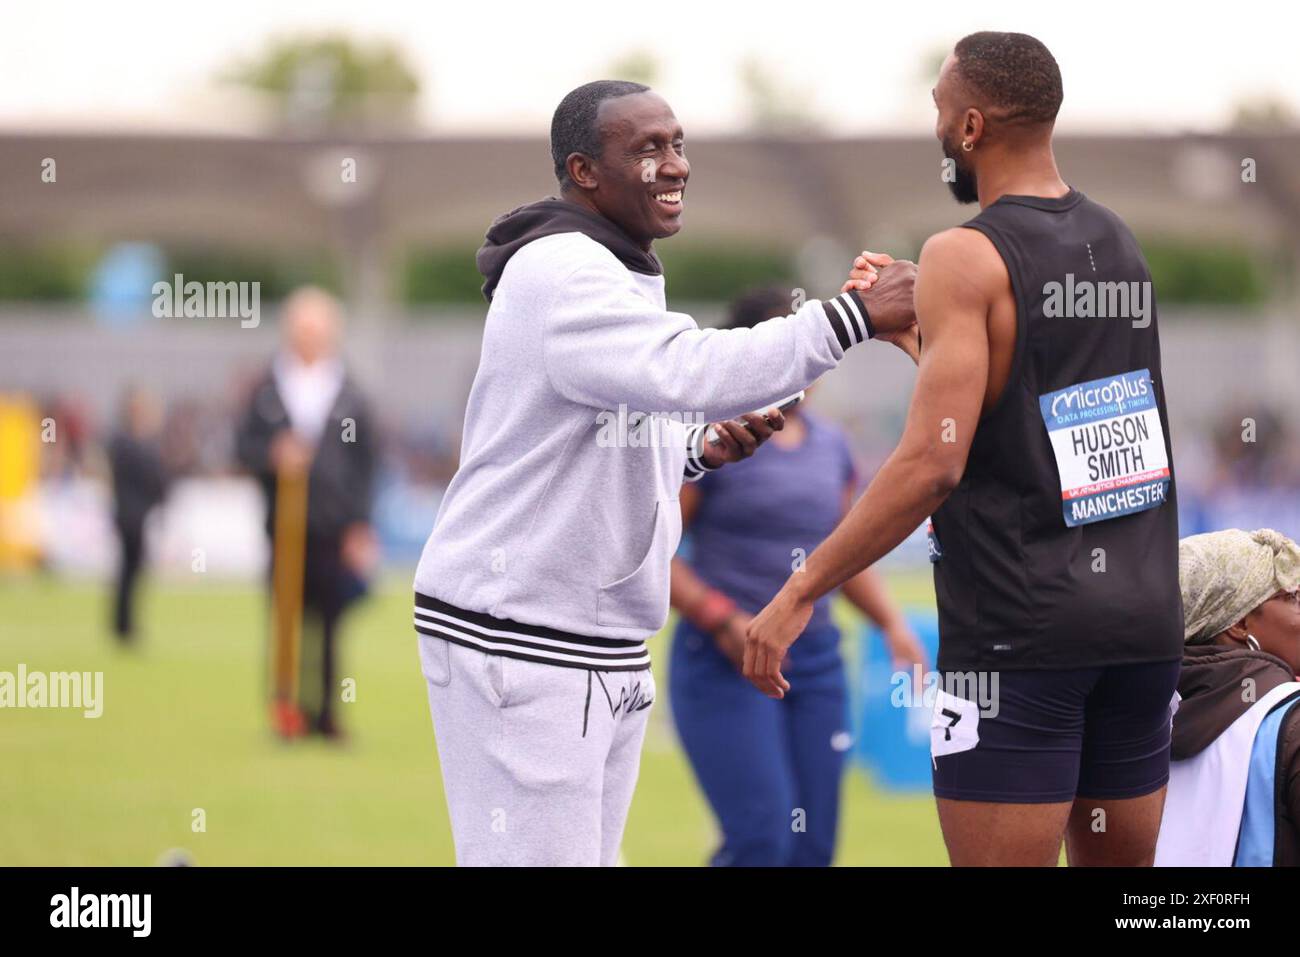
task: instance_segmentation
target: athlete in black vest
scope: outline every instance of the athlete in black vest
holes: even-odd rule
[[[1178,675],[1182,633],[1173,473],[1150,275],[1134,238],[1120,219],[1061,180],[1050,139],[1062,96],[1058,66],[1043,44],[1023,34],[978,33],[961,40],[942,68],[934,93],[948,182],[960,202],[980,202],[978,217],[929,239],[922,252],[915,295],[923,351],[904,436],[855,508],[749,627],[745,673],[768,694],[784,694],[781,659],[808,617],[813,600],[885,555],[932,514],[931,548],[939,610],[941,688],[935,696],[931,746],[941,827],[954,865],[1055,865],[1064,839],[1071,864],[1151,865],[1168,776],[1170,705]],[[863,254],[853,276],[864,277],[889,259]]]

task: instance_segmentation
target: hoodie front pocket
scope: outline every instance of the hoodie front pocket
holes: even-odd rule
[[[681,534],[681,514],[678,502],[660,500],[656,505],[653,537],[647,551],[634,571],[620,579],[599,588],[597,599],[597,623],[604,626],[635,628],[651,632],[659,630],[667,620],[670,564]]]
[[[421,635],[418,638],[422,671],[427,681],[432,685],[438,687],[445,687],[450,684],[451,678],[450,652],[451,648],[450,642],[438,637]]]

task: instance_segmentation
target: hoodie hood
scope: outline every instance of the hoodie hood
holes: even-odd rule
[[[1175,761],[1192,757],[1208,746],[1238,718],[1274,687],[1297,679],[1282,659],[1260,651],[1230,648],[1219,645],[1189,645],[1185,649],[1178,686],[1181,699],[1173,721],[1171,756]],[[1249,696],[1243,695],[1243,684],[1248,678],[1254,681],[1253,691]]]
[[[497,218],[487,232],[485,242],[476,255],[476,265],[485,280],[482,290],[489,303],[509,259],[524,245],[546,236],[574,232],[582,233],[604,246],[629,270],[648,275],[662,275],[662,266],[655,253],[641,247],[613,222],[575,203],[552,197],[519,207]]]

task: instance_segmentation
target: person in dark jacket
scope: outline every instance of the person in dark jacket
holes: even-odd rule
[[[120,543],[120,560],[117,571],[112,624],[114,634],[122,644],[131,643],[136,633],[134,607],[139,574],[146,558],[144,526],[149,512],[162,501],[166,493],[167,477],[158,445],[161,423],[161,410],[156,398],[143,390],[132,388],[125,393],[122,403],[120,426],[108,442],[107,455],[111,468],[115,527]]]
[[[378,555],[370,515],[376,460],[376,428],[365,400],[338,354],[341,317],[337,300],[320,289],[306,288],[294,292],[285,302],[282,316],[283,346],[254,392],[237,436],[237,453],[242,464],[259,479],[267,499],[266,533],[273,538],[276,525],[276,487],[278,474],[307,474],[307,488],[301,668],[301,707],[276,711],[276,731],[288,738],[310,730],[332,738],[342,736],[334,705],[339,699],[336,647],[339,621],[345,609],[365,592],[365,581]]]
[[[1229,530],[1188,537],[1180,542],[1180,583],[1183,596],[1186,646],[1173,721],[1171,775],[1156,857],[1156,865],[1300,866],[1300,681],[1300,546],[1274,530]]]

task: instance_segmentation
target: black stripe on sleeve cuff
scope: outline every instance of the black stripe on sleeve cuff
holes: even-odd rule
[[[856,290],[850,290],[823,302],[824,310],[840,344],[842,349],[846,351],[853,346],[873,337],[875,333],[866,306]]]
[[[708,428],[708,424],[698,424],[687,427],[687,453],[684,477],[685,481],[695,481],[702,477],[706,472],[716,470],[717,466],[711,467],[705,461],[703,456],[705,437]]]

